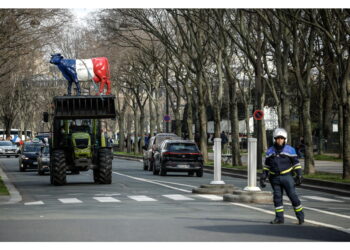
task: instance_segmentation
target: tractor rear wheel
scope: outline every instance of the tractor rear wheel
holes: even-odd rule
[[[99,149],[98,154],[98,159],[99,161],[98,166],[99,164],[98,176],[96,176],[98,180],[98,183],[103,184],[111,184],[112,180],[112,153],[110,149],[106,148],[101,148],[103,149]],[[94,180],[95,178],[95,173],[94,175]]]
[[[63,150],[54,150],[52,153],[52,166],[50,170],[50,180],[52,184],[58,186],[66,184],[66,168],[65,155]]]

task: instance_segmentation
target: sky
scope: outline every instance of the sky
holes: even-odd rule
[[[86,8],[166,8],[175,8],[179,7],[186,8],[350,8],[350,1],[338,0],[327,1],[313,0],[295,0],[291,1],[271,0],[246,0],[242,1],[232,0],[178,0],[174,1],[154,0],[146,0],[110,1],[105,1],[100,5],[98,1],[84,0],[62,0],[58,1],[36,0],[15,0],[11,1],[2,1],[0,4],[0,8],[81,8],[82,6]]]

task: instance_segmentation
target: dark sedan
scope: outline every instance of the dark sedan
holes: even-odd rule
[[[19,169],[22,173],[23,172],[30,168],[33,169],[37,169],[37,158],[39,155],[42,146],[43,148],[44,144],[37,142],[26,142],[25,144],[24,142],[22,153],[20,157],[19,158]]]
[[[197,146],[194,142],[187,140],[165,140],[161,145],[159,151],[156,152],[154,156],[155,158],[155,163],[153,173],[154,175],[159,174],[163,176],[167,174],[167,172],[188,172],[188,176],[193,176],[195,172],[197,177],[203,177],[203,157]]]

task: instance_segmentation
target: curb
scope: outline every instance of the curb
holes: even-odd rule
[[[8,201],[2,202],[0,200],[0,205],[10,204],[14,204],[19,202],[22,201],[22,197],[18,191],[12,183],[11,183],[9,179],[5,173],[2,169],[2,167],[0,164],[0,175],[4,183],[4,184],[8,190],[9,194],[9,198]]]
[[[297,188],[302,188],[312,190],[324,192],[338,195],[350,197],[350,184],[345,184],[326,181],[304,178],[303,184]],[[226,168],[222,168],[222,175],[227,176],[245,179],[247,178],[247,171],[243,170],[230,169]],[[114,155],[115,158],[138,161],[143,159],[143,157],[137,156],[130,156]],[[214,173],[213,167],[207,166],[203,166],[204,172],[210,173]]]

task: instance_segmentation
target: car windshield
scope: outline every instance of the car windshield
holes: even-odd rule
[[[24,150],[24,152],[39,152],[41,148],[41,145],[40,144],[36,145],[35,144],[31,144],[29,145],[25,145]]]
[[[11,146],[14,144],[12,142],[8,141],[0,141],[0,146]]]
[[[164,140],[167,140],[172,139],[172,140],[176,139],[180,139],[180,137],[174,136],[164,136],[156,138],[156,142],[155,143],[156,145],[160,145]]]
[[[168,151],[177,152],[198,152],[197,146],[195,144],[185,143],[172,143],[167,145],[167,149]]]

